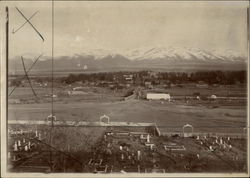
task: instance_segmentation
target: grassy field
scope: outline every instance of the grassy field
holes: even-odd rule
[[[90,121],[99,121],[99,117],[104,114],[108,115],[111,119],[111,121],[136,122],[154,122],[165,130],[167,131],[173,128],[180,128],[185,124],[189,123],[195,127],[195,131],[201,131],[228,132],[242,132],[244,127],[246,127],[247,117],[247,113],[246,106],[219,106],[215,108],[208,107],[207,105],[195,105],[191,106],[186,104],[175,102],[177,103],[172,103],[156,101],[136,100],[129,100],[127,101],[103,102],[84,101],[68,102],[58,102],[54,103],[54,111],[58,120]],[[9,119],[26,120],[44,120],[51,112],[51,103],[36,104],[17,104],[9,106]]]
[[[57,86],[53,88],[53,93],[59,97],[54,98],[54,101],[63,102],[68,103],[66,102],[86,101],[101,102],[118,101],[123,100],[123,98],[127,93],[129,91],[134,89],[132,88],[126,88],[118,90],[117,91],[102,87],[82,87],[85,94],[79,95],[73,95],[69,96],[67,91],[72,91],[73,88],[79,85],[64,86],[57,84]],[[237,97],[242,99],[247,98],[247,90],[246,86],[225,86],[202,88],[198,88],[194,86],[187,86],[183,87],[174,87],[166,89],[155,87],[151,90],[147,89],[142,89],[144,98],[147,92],[151,93],[156,92],[169,93],[173,99],[178,99],[182,98],[183,99],[187,96],[193,96],[198,93],[202,97],[210,97],[211,95],[215,95],[218,97]],[[34,102],[35,98],[30,87],[26,86],[27,87],[18,87],[12,94],[8,99],[18,99],[23,101],[23,103],[27,103]],[[37,95],[37,103],[44,103],[51,102],[51,86],[45,87],[33,87]],[[9,94],[12,90],[12,87],[9,88]],[[246,99],[244,105],[246,105]]]
[[[246,86],[226,86],[210,87],[212,86],[205,88],[199,88],[195,86],[185,86],[184,84],[184,87],[174,87],[167,89],[159,90],[156,88],[152,90],[155,91],[161,91],[167,93],[169,93],[174,96],[191,96],[195,93],[199,93],[202,96],[209,96],[214,95],[222,97],[226,96],[241,97],[246,97],[247,95],[247,90]]]
[[[76,86],[59,85],[59,82],[54,89],[54,94],[58,96],[54,98],[54,112],[58,120],[89,121],[99,121],[99,117],[105,114],[109,116],[111,121],[134,122],[148,122],[155,123],[165,132],[174,132],[180,130],[186,123],[193,125],[195,132],[212,132],[235,133],[242,133],[247,121],[247,100],[209,101],[194,101],[176,100],[172,102],[137,100],[132,99],[124,101],[123,97],[127,90],[122,90],[115,92],[107,88],[99,87],[85,87],[83,91],[87,94],[77,95],[67,95],[67,92]],[[24,120],[45,120],[51,113],[51,89],[48,85],[47,87],[34,87],[39,99],[36,103],[30,87],[18,87],[9,98],[11,99],[20,99],[22,104],[9,104],[9,119]],[[178,87],[167,89],[163,91],[169,93],[174,97],[185,96],[192,96],[194,92],[199,92],[201,96],[210,96],[214,94],[218,96],[231,96],[246,97],[247,92],[245,86],[228,86],[208,88],[196,88],[188,86],[182,88]]]

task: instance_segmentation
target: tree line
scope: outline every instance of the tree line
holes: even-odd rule
[[[172,83],[176,84],[191,83],[197,83],[201,82],[209,84],[221,84],[226,85],[241,84],[245,84],[247,80],[247,71],[202,71],[189,73],[185,72],[162,72],[156,73],[149,71],[141,71],[137,72],[112,72],[92,73],[74,74],[70,74],[66,77],[61,78],[61,82],[68,84],[71,84],[75,82],[95,82],[99,81],[114,82],[122,83],[126,82],[124,75],[132,75],[133,81],[135,83],[142,83],[146,81],[151,81],[154,83]],[[154,75],[151,74],[154,73]]]

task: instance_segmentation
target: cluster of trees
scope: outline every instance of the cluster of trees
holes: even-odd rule
[[[61,82],[69,84],[76,82],[90,82],[105,81],[122,83],[125,82],[124,75],[131,74],[133,75],[133,79],[134,83],[141,84],[145,81],[152,81],[152,83],[172,83],[176,84],[191,83],[196,83],[203,82],[209,84],[218,84],[231,85],[239,83],[246,83],[247,77],[247,71],[205,71],[189,73],[183,72],[160,72],[155,74],[157,75],[152,75],[152,73],[148,71],[140,71],[138,72],[109,72],[99,73],[77,74],[71,74],[68,76],[61,79]]]
[[[92,73],[74,74],[69,74],[68,77],[65,77],[61,79],[61,81],[66,83],[69,84],[79,81],[84,82],[89,82],[104,81],[115,82],[113,81],[124,82],[124,78],[123,75],[130,74],[134,74],[131,72],[103,72],[101,73]]]
[[[168,85],[172,83],[174,84],[197,83],[203,82],[210,85],[213,84],[229,85],[238,84],[246,84],[247,80],[247,71],[203,71],[190,73],[182,72],[161,72],[157,73],[149,71],[128,72],[124,71],[125,72],[113,72],[93,73],[71,74],[66,77],[59,77],[53,78],[54,82],[59,82],[63,83],[70,84],[77,82],[84,82],[82,83],[89,82],[113,82],[119,84],[125,84],[127,81],[125,75],[132,75],[132,81],[129,81],[136,85],[144,85],[146,81],[151,81],[152,85],[162,84],[166,84]],[[51,77],[37,77],[32,79],[39,83],[47,82],[51,82]],[[19,78],[14,79],[10,80],[10,86],[20,86],[23,80]]]
[[[86,82],[86,81],[90,82],[101,81],[113,81],[113,78],[114,74],[112,73],[91,73],[87,74],[69,74],[68,77],[63,77],[61,81],[66,83],[69,84],[79,81]]]
[[[14,86],[19,87],[21,84],[21,80],[19,79],[14,79],[10,81],[10,86]]]
[[[208,84],[223,84],[230,85],[238,83],[246,83],[247,77],[247,72],[245,71],[200,71],[202,72],[186,73],[185,72],[179,73],[174,72],[166,73],[160,73],[159,76],[161,79],[170,81],[172,83],[196,83],[202,81]]]

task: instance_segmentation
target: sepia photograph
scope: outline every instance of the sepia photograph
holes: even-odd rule
[[[1,53],[1,177],[112,177],[170,177],[174,176],[199,177],[249,177],[249,67],[249,1],[127,1],[17,1],[0,1],[1,15]]]

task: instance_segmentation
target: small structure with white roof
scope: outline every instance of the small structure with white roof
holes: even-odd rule
[[[164,100],[171,101],[171,99],[170,94],[162,93],[147,93],[146,98],[149,100]]]

